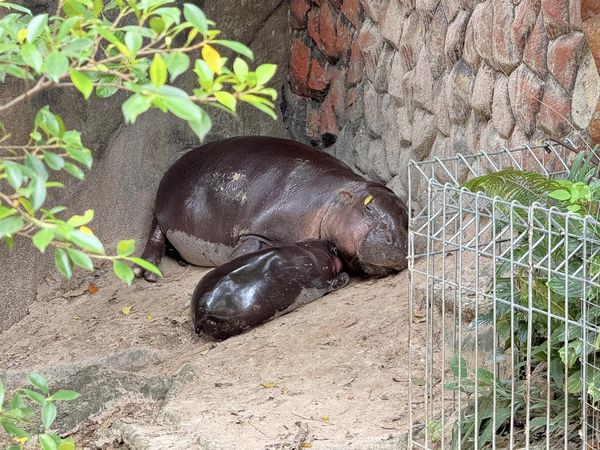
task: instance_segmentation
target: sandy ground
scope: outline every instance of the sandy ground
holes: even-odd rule
[[[0,367],[14,374],[34,369],[81,367],[118,361],[124,351],[139,349],[140,358],[125,357],[118,369],[147,377],[170,377],[175,380],[166,397],[155,405],[128,408],[121,402],[109,421],[107,412],[71,430],[89,448],[114,448],[100,443],[97,430],[109,428],[118,419],[146,439],[142,446],[123,439],[126,448],[221,448],[225,449],[306,448],[368,448],[400,436],[408,430],[408,320],[407,272],[377,280],[355,280],[345,288],[244,334],[220,343],[203,340],[193,333],[189,312],[190,293],[206,270],[191,266],[181,267],[166,257],[162,267],[166,278],[154,284],[138,280],[130,287],[123,285],[104,267],[89,275],[82,275],[66,289],[56,278],[49,277],[26,318],[0,335]],[[424,343],[425,324],[413,323],[413,341]],[[123,307],[132,307],[130,314],[123,314]]]

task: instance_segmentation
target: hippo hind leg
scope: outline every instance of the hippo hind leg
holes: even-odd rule
[[[149,236],[144,250],[140,258],[142,258],[158,267],[165,252],[167,241],[166,237],[161,230],[155,217],[153,219]],[[157,281],[158,277],[157,275],[138,266],[134,266],[134,272],[137,278],[142,277],[148,281],[153,282]]]

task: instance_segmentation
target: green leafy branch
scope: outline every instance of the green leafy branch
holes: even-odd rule
[[[7,450],[15,450],[24,449],[29,442],[37,442],[43,450],[75,450],[75,444],[72,439],[63,439],[51,430],[57,416],[56,402],[75,400],[80,397],[79,393],[69,390],[61,390],[51,393],[49,389],[48,383],[44,377],[35,373],[28,373],[28,379],[33,388],[19,388],[11,399],[5,402],[5,387],[0,381],[0,425],[13,441]],[[40,410],[41,424],[34,420],[35,413],[32,406]],[[41,427],[42,433],[35,434]]]
[[[158,269],[144,260],[133,256],[135,249],[135,240],[121,241],[117,246],[117,256],[107,256],[103,244],[87,226],[95,216],[93,210],[88,210],[82,215],[74,215],[65,221],[56,217],[67,208],[60,206],[47,209],[42,208],[50,188],[63,188],[63,183],[49,180],[48,169],[56,172],[64,171],[78,179],[84,179],[84,173],[81,167],[90,168],[93,160],[91,151],[82,145],[80,132],[65,129],[60,117],[51,112],[48,107],[43,107],[36,116],[34,130],[31,134],[31,141],[25,146],[7,146],[6,150],[11,156],[0,159],[0,180],[5,179],[12,189],[12,193],[0,191],[0,237],[4,239],[10,250],[14,244],[14,236],[20,236],[31,240],[38,251],[45,252],[48,246],[54,246],[56,268],[66,279],[71,278],[74,265],[90,271],[94,269],[92,258],[112,260],[116,275],[129,284],[133,281],[134,275],[132,270],[124,261],[136,264],[161,276]]]
[[[276,65],[265,63],[252,72],[241,57],[236,57],[231,70],[226,66],[227,58],[222,57],[215,47],[220,46],[253,60],[253,52],[240,42],[218,39],[220,30],[210,28],[215,24],[194,4],[184,4],[183,16],[172,0],[150,0],[138,2],[110,1],[105,7],[102,2],[90,0],[65,0],[62,5],[64,16],[10,14],[1,20],[0,39],[0,61],[7,63],[0,72],[0,82],[7,75],[35,82],[34,86],[0,107],[1,112],[51,87],[76,87],[87,100],[95,90],[98,97],[109,97],[121,89],[135,94],[123,104],[123,112],[127,121],[133,124],[138,116],[152,107],[171,112],[186,121],[199,138],[203,139],[211,126],[210,118],[199,105],[215,106],[235,115],[237,101],[246,102],[275,118],[272,100],[276,99],[277,91],[264,85],[274,76]],[[198,86],[189,94],[181,89],[168,85],[167,81],[173,82],[191,67],[190,54],[200,53],[192,68],[197,76]],[[114,10],[118,10],[116,17],[112,22],[105,18]],[[186,39],[183,46],[174,45],[180,35]],[[135,18],[137,25],[128,25],[130,16]]]
[[[121,107],[126,122],[134,124],[138,116],[152,108],[171,113],[187,122],[199,139],[203,139],[212,126],[211,119],[203,107],[210,106],[235,114],[239,102],[247,103],[276,119],[273,110],[277,92],[265,85],[275,75],[276,65],[263,63],[252,72],[244,58],[253,60],[253,53],[248,47],[238,42],[219,38],[220,32],[196,5],[185,4],[182,11],[173,0],[112,1],[90,0],[66,0],[58,2],[57,15],[40,14],[34,16],[27,8],[0,0],[0,7],[14,10],[0,19],[0,83],[8,77],[23,79],[26,87],[23,93],[0,105],[1,113],[50,88],[77,88],[87,101],[94,92],[97,97],[109,97],[122,90],[131,94]],[[0,136],[0,236],[12,250],[15,236],[27,238],[42,252],[53,246],[56,267],[65,278],[71,278],[75,266],[88,270],[93,270],[93,260],[111,260],[116,275],[129,284],[135,276],[129,264],[135,264],[160,276],[159,269],[142,259],[134,257],[135,245],[133,240],[121,241],[117,246],[117,255],[109,256],[100,241],[87,226],[95,216],[92,210],[67,218],[60,217],[65,210],[64,206],[44,207],[50,190],[63,188],[63,183],[50,180],[50,172],[63,172],[79,180],[84,180],[86,169],[91,169],[93,162],[92,152],[82,144],[81,135],[77,130],[66,130],[62,119],[45,106],[36,115],[34,128],[27,143],[10,145],[10,134]],[[197,85],[189,92],[169,84],[191,69],[196,77]],[[218,46],[238,55],[229,68],[226,59],[219,53]]]

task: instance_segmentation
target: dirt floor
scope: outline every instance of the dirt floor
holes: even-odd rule
[[[0,335],[0,367],[9,383],[19,383],[25,372],[34,369],[46,374],[54,383],[78,387],[91,406],[75,421],[67,407],[58,418],[63,430],[73,435],[87,448],[217,448],[221,449],[362,448],[398,448],[398,438],[408,430],[408,320],[407,272],[379,280],[353,281],[349,286],[240,336],[218,343],[201,339],[193,333],[189,312],[190,293],[206,270],[191,266],[181,267],[167,257],[162,267],[166,278],[154,284],[138,280],[129,288],[118,281],[107,266],[66,286],[51,275],[39,292],[39,301],[30,307],[29,316]],[[413,341],[424,342],[425,324],[413,323]],[[108,396],[99,388],[101,378],[106,379]]]

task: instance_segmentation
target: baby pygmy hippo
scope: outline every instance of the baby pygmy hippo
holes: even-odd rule
[[[293,244],[271,247],[238,257],[218,267],[203,277],[195,289],[192,300],[192,317],[196,333],[218,340],[224,340],[293,310],[347,284],[349,280],[349,274],[342,272],[342,261],[337,255],[337,248],[332,244],[324,240],[310,239]]]

